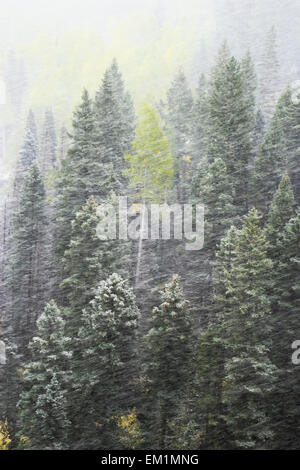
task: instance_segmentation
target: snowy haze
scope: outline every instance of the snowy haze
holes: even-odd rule
[[[45,0],[30,0],[22,1],[18,0],[6,1],[1,0],[1,37],[11,44],[18,44],[24,41],[32,40],[35,36],[41,33],[57,34],[69,29],[77,28],[84,29],[91,29],[106,38],[111,34],[110,28],[115,27],[118,22],[137,14],[149,15],[155,15],[165,20],[175,21],[179,18],[185,17],[187,21],[194,21],[195,16],[206,17],[211,14],[214,4],[213,0],[124,0],[54,0],[50,2]]]
[[[191,87],[195,90],[201,73],[209,74],[218,49],[223,41],[227,40],[233,54],[239,57],[249,49],[256,64],[260,61],[261,48],[268,30],[274,25],[277,33],[278,53],[281,65],[282,87],[300,78],[299,67],[300,47],[298,38],[300,27],[300,2],[296,0],[87,0],[47,0],[1,1],[0,30],[0,85],[6,83],[6,106],[1,108],[0,124],[5,127],[5,146],[0,153],[1,173],[10,174],[23,139],[26,118],[29,108],[33,109],[39,130],[46,107],[53,110],[58,129],[64,122],[69,128],[74,107],[79,101],[83,86],[93,95],[98,87],[104,72],[114,58],[118,61],[126,86],[133,98],[138,112],[141,104],[147,101],[155,104],[164,97],[175,74],[180,68],[185,72]]]

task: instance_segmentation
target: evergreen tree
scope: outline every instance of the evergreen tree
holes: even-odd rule
[[[28,115],[24,143],[18,157],[13,183],[12,194],[8,199],[4,214],[2,271],[3,289],[1,293],[3,321],[2,333],[6,346],[6,353],[7,359],[4,371],[8,393],[4,396],[3,405],[5,409],[5,414],[9,420],[14,443],[15,438],[14,433],[16,425],[16,406],[20,384],[19,371],[22,359],[27,353],[26,347],[28,340],[34,332],[36,309],[40,307],[44,294],[43,290],[45,277],[44,272],[44,253],[43,249],[45,228],[44,199],[44,187],[36,163],[38,148],[35,123],[32,111]]]
[[[278,240],[279,256],[279,262],[277,266],[278,273],[275,293],[277,302],[274,307],[274,360],[280,369],[280,378],[274,399],[274,416],[275,446],[287,449],[299,449],[299,428],[300,418],[299,407],[297,406],[299,393],[299,367],[292,363],[293,344],[299,337],[299,332],[300,280],[299,257],[300,235],[300,215],[299,209],[286,225]],[[280,415],[280,422],[275,423]]]
[[[230,436],[225,418],[225,406],[222,399],[225,372],[226,344],[221,340],[223,324],[222,320],[223,316],[219,314],[220,300],[222,304],[222,314],[230,316],[230,299],[227,299],[227,290],[228,284],[231,280],[231,266],[236,248],[237,238],[239,233],[235,226],[231,226],[226,235],[219,243],[217,255],[217,261],[213,285],[209,286],[209,298],[210,322],[208,327],[200,336],[196,352],[195,369],[195,375],[193,384],[192,408],[200,439],[196,442],[197,448],[222,449],[230,448]]]
[[[19,209],[14,218],[14,227],[12,243],[11,263],[11,292],[12,296],[11,311],[11,319],[17,340],[17,343],[23,352],[34,331],[37,313],[40,311],[44,301],[44,287],[47,276],[45,260],[45,233],[46,229],[45,208],[45,192],[42,177],[35,162],[28,171],[25,178],[23,191],[20,196]]]
[[[95,157],[94,144],[95,140],[94,135],[95,126],[92,108],[92,102],[89,97],[88,92],[84,90],[82,96],[82,102],[74,113],[72,142],[67,155],[61,162],[62,167],[57,179],[56,190],[57,194],[55,202],[55,252],[57,263],[57,280],[61,282],[63,273],[61,261],[65,252],[69,245],[71,237],[71,223],[80,207],[84,204],[89,196],[93,194],[98,194],[103,176],[101,173],[101,164],[96,161]]]
[[[63,262],[67,276],[62,282],[60,286],[68,299],[68,303],[70,307],[70,321],[75,324],[75,328],[71,329],[71,333],[74,337],[79,330],[78,319],[78,314],[80,318],[82,309],[87,306],[93,295],[93,291],[100,280],[101,272],[101,252],[99,250],[101,242],[98,237],[96,231],[97,225],[100,221],[100,217],[97,216],[97,204],[93,197],[90,197],[85,204],[76,214],[75,218],[72,222],[72,231],[70,244],[68,249],[66,250]]]
[[[190,401],[190,416],[193,427],[192,438],[189,444],[198,449],[221,449],[228,448],[228,433],[223,418],[222,389],[222,380],[224,376],[224,345],[218,341],[219,336],[218,323],[215,319],[204,332],[200,334],[194,362],[194,376]]]
[[[260,145],[255,165],[253,196],[256,206],[264,213],[269,207],[273,196],[278,186],[283,175],[287,170],[290,142],[290,132],[291,110],[292,103],[291,100],[291,92],[288,88],[280,97],[273,117],[270,124],[269,129],[262,144]]]
[[[31,108],[28,113],[27,120],[26,129],[29,129],[31,132],[35,140],[38,141],[37,133],[37,129],[34,114]]]
[[[12,210],[16,210],[18,203],[18,199],[23,188],[24,178],[26,173],[34,162],[37,160],[38,154],[38,143],[36,133],[36,129],[33,112],[30,109],[27,120],[27,123],[23,145],[19,153],[15,173],[13,184],[13,191]]]
[[[258,131],[257,126],[262,124],[261,122],[257,122],[258,116],[255,111],[256,105],[256,95],[257,79],[253,63],[249,50],[243,59],[242,59],[240,64],[244,79],[245,94],[246,104],[248,108],[249,114],[249,120],[248,124],[252,130],[250,138],[251,138],[252,153],[249,156],[248,169],[249,179],[251,176],[254,168],[254,164],[255,139],[258,137],[256,133]]]
[[[56,150],[56,145],[57,147],[54,119],[52,111],[49,108],[45,113],[42,135],[41,139],[40,162],[41,170],[43,174],[47,174],[49,170],[57,167]]]
[[[205,76],[202,74],[200,78],[198,86],[196,92],[196,97],[194,105],[193,113],[192,134],[192,145],[193,167],[195,171],[204,158],[207,148],[207,128],[208,122],[207,84]]]
[[[33,163],[37,158],[38,147],[36,138],[35,137],[30,128],[27,128],[25,134],[24,143],[19,155],[19,159],[20,165],[23,171],[27,171],[31,166]]]
[[[287,173],[282,179],[278,189],[274,196],[268,216],[266,231],[269,242],[269,255],[272,259],[274,264],[274,272],[273,276],[274,286],[272,294],[273,328],[272,335],[273,343],[272,356],[280,371],[276,389],[272,401],[273,405],[274,441],[274,447],[291,448],[298,439],[296,422],[300,418],[295,406],[297,392],[297,371],[291,367],[290,358],[292,353],[291,346],[297,328],[297,315],[292,313],[292,307],[293,301],[284,306],[284,297],[290,292],[292,259],[289,253],[290,244],[286,242],[286,231],[295,213],[295,203],[292,185]],[[278,424],[278,417],[279,413],[281,418]]]
[[[299,100],[300,94],[298,94],[298,97],[294,100],[291,108],[290,125],[289,144],[290,142],[290,152],[288,164],[288,169],[295,192],[295,197],[298,204],[300,203],[300,176],[299,167],[300,145],[300,125],[299,127],[300,119],[300,102]]]
[[[220,158],[224,161],[234,192],[234,202],[237,214],[242,215],[247,212],[249,201],[249,174],[253,157],[253,137],[254,123],[252,94],[253,86],[249,86],[249,61],[247,67],[247,75],[245,63],[241,66],[235,58],[230,56],[228,49],[225,43],[219,54],[216,66],[213,71],[212,80],[210,85],[208,102],[209,106],[209,123],[207,157],[208,163],[212,163],[216,158]]]
[[[258,74],[259,78],[258,85],[258,97],[259,105],[262,111],[267,124],[270,122],[275,108],[280,81],[280,68],[278,58],[276,31],[273,25],[267,33],[264,46],[258,66]]]
[[[185,270],[191,273],[189,281],[190,288],[186,287],[189,296],[189,300],[195,299],[195,303],[197,310],[201,309],[201,328],[207,327],[211,314],[211,291],[213,288],[213,275],[215,260],[215,250],[217,245],[225,232],[231,225],[235,219],[236,215],[236,209],[234,205],[234,192],[225,163],[220,157],[209,164],[206,160],[199,168],[198,173],[193,183],[193,196],[196,203],[204,205],[204,248],[196,257],[191,252],[188,265],[183,266]],[[189,256],[188,252],[185,257]]]
[[[207,247],[215,247],[223,234],[231,225],[235,211],[234,205],[234,191],[231,184],[226,165],[222,159],[220,157],[209,164],[208,163],[199,168],[198,179],[194,181],[194,189],[193,191],[195,200],[205,205],[205,213],[206,235],[205,243]]]
[[[202,308],[207,311],[210,301],[208,297],[212,284],[214,251],[217,244],[226,229],[241,216],[247,212],[249,201],[249,182],[254,153],[254,101],[255,79],[251,59],[248,54],[240,64],[235,58],[230,56],[230,52],[225,42],[219,53],[216,65],[213,70],[207,93],[207,107],[208,113],[207,128],[207,147],[206,154],[199,167],[193,181],[193,201],[205,205],[205,249],[197,268],[197,260],[192,260],[194,273],[200,281],[196,291],[201,291],[203,301]]]
[[[219,290],[216,307],[219,312],[218,316],[221,323],[218,340],[224,347],[224,375],[222,383],[222,402],[224,406],[224,418],[229,434],[229,442],[231,447],[238,448],[267,448],[272,441],[273,435],[272,425],[268,411],[268,401],[274,389],[277,376],[277,367],[272,363],[270,351],[272,328],[271,303],[269,293],[272,286],[271,274],[272,262],[267,255],[267,244],[265,232],[259,227],[260,219],[256,210],[252,209],[244,220],[242,229],[235,234],[234,240],[235,248],[227,250],[230,258],[226,255],[220,266]],[[226,238],[224,239],[222,251],[226,246]],[[232,235],[229,241],[232,246]]]
[[[55,225],[54,221],[55,217],[55,213],[54,202],[56,193],[55,186],[57,175],[56,171],[58,167],[56,154],[57,152],[57,146],[55,128],[54,119],[52,111],[50,109],[46,110],[42,132],[39,156],[39,166],[44,177],[45,181],[46,201],[47,201],[46,210],[46,215],[49,225],[46,235],[46,245],[45,249],[46,251],[48,274],[48,281],[46,289],[47,290],[48,298],[52,297],[56,280],[56,271],[57,269],[55,260],[53,260],[53,256],[55,239]]]
[[[93,298],[94,290],[101,280],[105,279],[114,272],[124,275],[128,275],[128,251],[125,243],[118,240],[101,240],[97,233],[97,226],[101,221],[101,216],[97,214],[98,205],[92,195],[86,203],[76,214],[75,218],[72,222],[72,230],[71,241],[68,249],[66,250],[63,262],[67,276],[60,285],[68,299],[68,304],[70,311],[70,317],[67,327],[73,336],[77,334],[80,326],[79,322],[82,309],[86,307]]]
[[[288,174],[285,174],[282,178],[277,191],[274,195],[268,215],[267,223],[266,227],[268,240],[270,245],[269,252],[272,259],[276,264],[279,261],[278,256],[278,241],[281,236],[285,226],[295,213],[295,202],[293,188]]]
[[[135,121],[135,114],[132,100],[128,92],[125,91],[123,80],[115,59],[106,71],[101,86],[96,94],[94,106],[96,122],[96,132],[97,154],[98,160],[102,162],[105,167],[105,172],[101,178],[108,178],[103,186],[105,198],[109,193],[106,185],[110,185],[109,190],[112,190],[118,194],[124,191],[126,184],[123,173],[125,168],[124,153],[131,151],[131,143],[134,137]]]
[[[94,298],[83,312],[82,319],[82,327],[79,334],[83,355],[79,377],[80,386],[78,399],[81,403],[81,414],[78,425],[79,439],[77,446],[81,448],[97,449],[120,448],[117,438],[115,418],[123,414],[135,404],[136,397],[137,377],[137,333],[139,312],[136,306],[133,292],[126,281],[114,273],[105,281],[101,281]]]
[[[26,449],[54,450],[68,448],[68,434],[71,424],[68,418],[68,390],[70,378],[69,370],[71,357],[70,346],[70,338],[65,336],[63,314],[52,300],[47,305],[37,321],[37,334],[30,343],[29,347],[32,355],[31,360],[25,367],[24,374],[24,388],[18,406],[20,413],[20,445]]]
[[[245,92],[247,96],[248,100],[248,105],[252,107],[252,116],[254,116],[255,104],[256,99],[255,99],[257,83],[257,79],[255,70],[253,62],[249,50],[241,61],[241,69],[244,75],[245,83]]]
[[[57,163],[59,168],[61,167],[61,163],[66,157],[70,142],[69,141],[69,136],[66,128],[64,124],[61,128],[58,149],[58,161]]]
[[[265,130],[265,123],[263,115],[260,109],[259,109],[256,114],[255,119],[254,138],[254,142],[256,150],[258,147],[262,142],[264,138]]]
[[[166,449],[170,421],[176,414],[176,407],[183,397],[190,378],[190,364],[193,342],[191,321],[189,314],[188,303],[185,299],[179,284],[179,276],[174,276],[170,283],[166,284],[161,294],[162,303],[153,309],[152,316],[152,326],[145,338],[146,353],[145,358],[145,375],[147,383],[148,418],[146,422],[148,438],[150,437],[154,448]]]
[[[192,175],[192,162],[190,153],[191,147],[190,143],[192,134],[193,106],[193,99],[192,94],[188,86],[185,75],[180,71],[175,77],[167,94],[167,122],[170,128],[170,141],[172,144],[172,152],[174,160],[176,186],[177,188],[177,198],[179,202],[187,201],[190,195],[190,186]]]
[[[102,148],[99,142],[99,115],[95,121],[95,116],[92,103],[85,89],[82,96],[82,102],[74,113],[72,141],[66,157],[61,163],[62,167],[57,182],[57,195],[55,204],[56,208],[56,244],[55,249],[56,257],[61,268],[61,261],[70,244],[72,227],[71,223],[77,212],[91,195],[100,198],[103,203],[110,197],[112,189],[119,187],[117,171],[113,166],[111,161],[107,161],[104,155],[99,149]],[[62,269],[57,274],[58,281],[61,281],[63,277]],[[109,127],[105,129],[109,133]]]

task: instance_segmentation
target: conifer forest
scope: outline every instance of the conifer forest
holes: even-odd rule
[[[16,1],[0,0],[0,450],[287,450],[300,449],[300,2],[296,0],[92,0]]]

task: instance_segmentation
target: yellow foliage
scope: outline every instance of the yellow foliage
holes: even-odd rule
[[[21,435],[20,440],[21,443],[25,443],[28,442],[29,438],[27,436]]]
[[[136,408],[132,408],[134,409],[126,415],[120,416],[117,420],[117,425],[120,430],[120,439],[122,443],[126,449],[133,449],[133,450],[138,448],[142,442],[140,423],[139,423],[136,412]]]
[[[8,428],[8,423],[6,419],[4,422],[0,422],[0,450],[8,450],[9,446],[11,442],[10,436]]]

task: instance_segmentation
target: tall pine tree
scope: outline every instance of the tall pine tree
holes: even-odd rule
[[[47,304],[37,321],[37,333],[30,343],[31,359],[27,364],[23,373],[24,377],[24,388],[18,406],[20,413],[20,447],[26,449],[55,450],[69,448],[68,437],[71,423],[68,418],[68,410],[69,404],[68,390],[70,379],[70,360],[72,356],[70,349],[71,339],[65,336],[65,325],[61,311],[53,301]]]
[[[272,279],[270,274],[272,269],[272,261],[268,258],[266,234],[260,227],[260,219],[256,210],[252,209],[245,218],[241,230],[236,233],[234,250],[230,249],[230,260],[227,255],[224,260],[220,259],[221,267],[219,283],[220,287],[216,305],[221,323],[218,340],[224,346],[224,375],[222,383],[222,402],[224,406],[224,418],[229,434],[229,443],[231,447],[249,449],[253,448],[262,449],[269,447],[273,437],[273,432],[269,412],[269,400],[274,389],[277,376],[277,369],[272,360],[271,354],[272,334],[272,324],[270,292],[272,285]]]
[[[77,446],[81,448],[99,449],[120,448],[116,430],[116,417],[123,415],[136,404],[137,376],[137,333],[139,312],[136,306],[133,292],[126,281],[116,274],[112,274],[107,280],[101,281],[94,298],[83,312],[82,325],[79,336],[83,353],[79,378],[79,389],[78,399],[81,403],[81,413],[79,421]]]
[[[161,304],[153,309],[151,329],[145,338],[145,375],[147,392],[145,400],[148,416],[146,421],[147,431],[147,437],[151,439],[154,448],[165,449],[168,445],[169,428],[170,422],[176,415],[177,407],[184,394],[190,378],[190,365],[193,341],[192,328],[188,303],[185,299],[179,284],[179,276],[174,276],[161,292]]]

